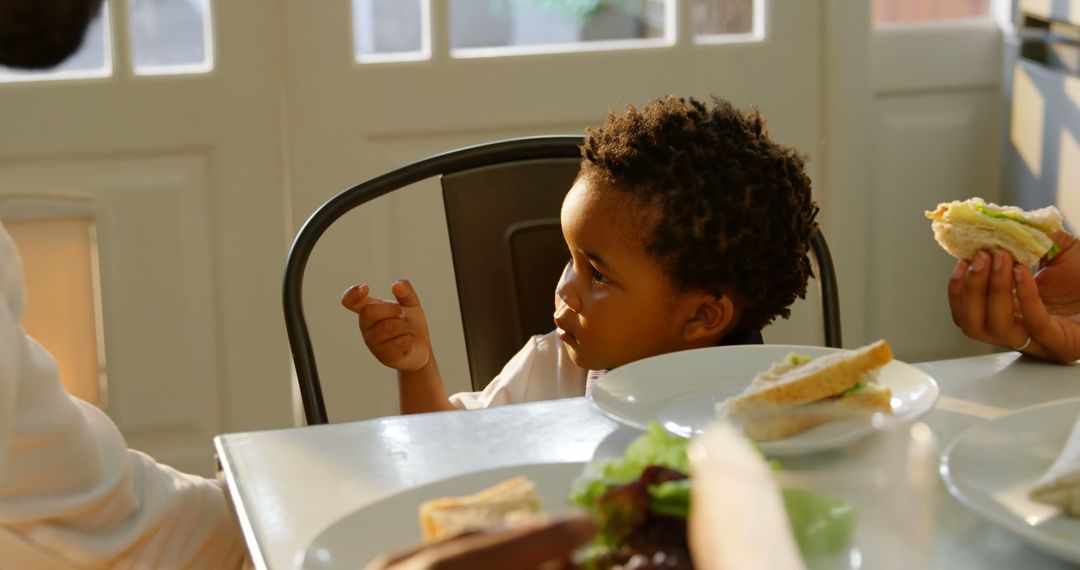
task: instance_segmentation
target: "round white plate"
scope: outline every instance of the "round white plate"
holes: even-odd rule
[[[789,345],[742,345],[698,349],[665,354],[637,361],[612,370],[595,382],[589,396],[601,411],[618,422],[641,429],[651,421],[656,421],[673,433],[686,437],[701,432],[708,423],[716,418],[715,404],[742,391],[755,375],[794,352],[814,357],[837,351],[833,348]],[[879,382],[892,390],[893,414],[902,421],[911,420],[928,411],[937,400],[939,389],[933,378],[909,364],[894,360],[881,369]],[[790,456],[821,451],[849,444],[863,435],[864,431],[837,422],[817,427],[790,438],[759,444],[762,450],[770,456]]]
[[[1031,501],[1027,496],[1036,481],[1057,458],[1080,414],[1080,397],[1026,408],[975,426],[962,433],[947,449],[943,455],[940,471],[950,493],[966,506],[984,518],[1009,530],[1031,545],[1075,563],[1080,563],[1080,520],[1066,517],[1056,508]]]
[[[585,462],[531,464],[479,471],[435,482],[395,494],[361,508],[333,523],[319,534],[305,551],[298,555],[297,567],[302,570],[353,570],[364,567],[377,556],[420,545],[423,540],[418,517],[418,508],[422,502],[436,498],[469,495],[500,482],[521,475],[526,476],[535,483],[537,493],[547,514],[558,515],[569,509],[568,500],[573,482],[583,471]]]

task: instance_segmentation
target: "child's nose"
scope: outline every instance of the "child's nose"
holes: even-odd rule
[[[561,277],[556,289],[556,296],[566,307],[575,312],[579,312],[580,305],[579,299],[573,286],[573,272],[572,265],[568,264]]]

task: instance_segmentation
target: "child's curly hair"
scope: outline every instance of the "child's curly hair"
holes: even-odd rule
[[[629,105],[626,115],[609,114],[603,127],[588,130],[582,149],[581,176],[603,188],[630,195],[644,205],[660,208],[655,223],[645,237],[646,250],[657,258],[679,291],[698,289],[721,295],[723,288],[733,292],[740,303],[739,331],[758,331],[779,316],[787,318],[794,299],[805,297],[808,278],[813,274],[808,256],[818,208],[811,196],[811,183],[804,171],[805,157],[795,149],[770,141],[763,116],[756,110],[743,112],[724,99],[715,98],[712,110],[696,99],[670,96],[639,109]]]

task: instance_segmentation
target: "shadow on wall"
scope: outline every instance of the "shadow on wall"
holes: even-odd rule
[[[1056,204],[1065,217],[1067,230],[1074,233],[1080,229],[1080,46],[1066,42],[1038,42],[1028,41],[1011,46],[1006,60],[1005,83],[1006,103],[1009,109],[1008,135],[1005,162],[1005,196],[1007,201],[1028,209]],[[1040,28],[1080,36],[1080,29],[1056,25],[1028,18],[1024,27]]]

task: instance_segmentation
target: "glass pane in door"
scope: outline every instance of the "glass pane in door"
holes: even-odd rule
[[[454,57],[480,57],[536,53],[567,52],[669,45],[674,37],[673,0],[449,0],[450,40],[451,52]]]
[[[213,68],[213,55],[211,25],[211,12],[208,0],[128,0],[133,70],[139,75],[152,75],[207,72]]]

